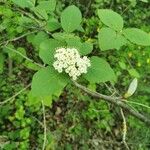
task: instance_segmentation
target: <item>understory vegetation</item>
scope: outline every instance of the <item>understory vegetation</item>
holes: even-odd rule
[[[0,0],[0,104],[0,150],[104,150],[150,150],[150,4],[149,0],[46,0]],[[67,56],[67,50],[72,50],[76,57]],[[59,50],[66,50],[66,53],[61,53],[58,59]],[[77,62],[69,62],[75,58]],[[63,66],[61,61],[67,62]],[[55,60],[57,64],[54,65]]]

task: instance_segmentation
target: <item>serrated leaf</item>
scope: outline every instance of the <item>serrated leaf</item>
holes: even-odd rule
[[[26,60],[23,64],[23,65],[29,69],[35,70],[36,71],[41,69],[42,68],[33,63]]]
[[[52,96],[48,96],[43,98],[42,97],[43,104],[46,106],[50,107],[52,103]]]
[[[39,32],[35,35],[31,35],[27,37],[29,42],[31,42],[33,46],[37,48],[38,51],[40,44],[44,41],[48,39],[48,35],[44,32],[42,31],[40,32]]]
[[[9,57],[10,58],[20,63],[24,58],[15,52],[16,47],[15,49],[14,46],[15,45],[9,44],[8,43],[7,47],[3,47],[3,52],[7,53]],[[26,50],[22,47],[18,47],[20,48],[17,48],[18,53],[19,53],[24,56],[26,56]]]
[[[14,45],[10,44],[8,44],[7,47],[3,47],[3,52],[8,54],[9,58],[15,59],[15,58],[17,54],[10,50],[11,49],[15,49],[14,48]],[[9,49],[9,48],[10,48],[10,49]]]
[[[81,43],[83,42],[79,41],[81,40],[77,38],[69,38],[71,39],[66,39],[67,46],[69,47],[73,47],[77,49],[81,56],[82,55],[86,55],[90,53],[91,53],[91,52],[93,49],[93,44],[92,44],[88,42]]]
[[[79,8],[73,5],[72,5],[68,7],[62,12],[61,17],[61,23],[62,27],[64,30],[64,31],[68,32],[72,32],[78,28],[82,20],[82,16],[80,11]]]
[[[32,92],[30,90],[27,97],[26,105],[29,106],[36,105],[40,105],[41,103],[41,99],[38,97],[33,96]]]
[[[23,119],[24,115],[25,115],[25,111],[23,106],[20,106],[19,110],[18,108],[17,111],[15,113],[15,117],[19,120]]]
[[[77,36],[74,36],[76,35],[72,33],[58,32],[53,34],[52,33],[53,38],[60,41],[65,42],[66,42],[66,40],[72,39],[79,40],[81,39]]]
[[[128,70],[129,74],[133,77],[140,78],[140,74],[138,73],[136,69],[133,68]]]
[[[49,18],[48,14],[54,11],[56,6],[56,0],[49,0],[47,1],[39,1],[39,3],[36,7],[32,8],[32,12],[33,10],[35,14],[41,19],[43,19],[48,20],[48,16]]]
[[[47,23],[46,28],[45,26],[46,30],[47,30],[51,32],[56,30],[60,28],[62,26],[60,24],[56,19],[52,18],[48,20]]]
[[[135,7],[137,3],[137,1],[135,0],[129,0],[131,5],[131,6]]]
[[[85,32],[84,28],[80,25],[78,25],[80,26],[76,29],[81,32]]]
[[[117,49],[117,50],[121,48],[121,46],[125,45],[126,44],[126,40],[121,34],[117,33],[116,32],[116,31],[110,28],[102,28],[99,33],[98,36],[98,40],[100,49],[103,51],[113,49]]]
[[[46,11],[47,12],[51,12],[55,10],[56,4],[56,0],[50,0],[46,1],[39,1],[39,6],[38,4],[39,9],[42,9]]]
[[[116,81],[116,76],[113,70],[110,66],[104,59],[94,56],[90,59],[91,61],[91,67],[88,68],[88,70],[87,74],[84,74],[83,77],[89,81],[91,83],[97,83],[111,81]]]
[[[67,85],[68,81],[68,78],[63,74],[58,73],[54,68],[49,66],[49,67],[44,68],[40,70],[36,73],[34,75],[32,80],[31,91],[33,95],[34,96],[42,98],[47,96],[51,96],[55,94],[55,93],[62,92],[63,88]]]
[[[146,46],[150,46],[150,35],[143,31],[137,28],[126,28],[128,29],[124,29],[123,32],[124,36],[133,43],[139,45]]]
[[[12,2],[13,2],[17,5],[23,8],[29,8],[34,7],[35,3],[35,0],[12,0]]]
[[[18,21],[20,26],[32,24],[34,24],[34,22],[31,18],[24,16],[20,16],[19,18],[18,16]]]
[[[127,67],[126,65],[123,61],[119,61],[119,65],[124,71]]]
[[[93,48],[93,44],[88,42],[84,42],[83,44],[82,42],[81,48],[80,46],[79,53],[82,55],[86,55],[92,52]]]
[[[123,26],[123,18],[117,13],[109,9],[99,9],[98,11],[98,15],[101,21],[107,26],[114,29],[115,30],[119,31],[122,30]]]
[[[64,45],[63,43],[58,41],[54,39],[48,39],[44,41],[40,44],[40,48],[39,55],[41,59],[42,59],[45,64],[47,64],[52,65],[52,64],[54,60],[54,53],[57,47],[58,48],[64,46]]]
[[[89,83],[88,85],[88,89],[93,90],[91,91],[96,91],[96,84],[94,83]]]
[[[41,19],[49,20],[48,19],[48,15],[46,11],[47,10],[42,9],[38,6],[36,7],[35,7],[31,10],[34,11],[35,14]]]
[[[26,50],[22,47],[18,47],[17,50],[19,52],[23,55],[26,56]],[[16,57],[14,58],[18,63],[22,62],[24,58],[16,54]]]
[[[73,47],[77,49],[78,49],[78,52],[82,44],[80,40],[80,39],[73,37],[74,38],[71,38],[67,39],[69,38],[65,39],[65,40],[67,44],[67,47],[71,47],[72,48]]]
[[[133,95],[135,92],[137,88],[138,82],[137,78],[134,78],[130,84],[128,89],[127,93],[125,93],[124,97],[127,98]]]

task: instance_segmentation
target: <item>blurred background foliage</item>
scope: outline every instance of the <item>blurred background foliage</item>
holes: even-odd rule
[[[110,150],[125,149],[124,145],[121,143],[122,137],[122,119],[120,115],[119,109],[102,101],[96,100],[84,94],[79,90],[71,86],[67,86],[64,92],[59,99],[55,98],[51,108],[46,107],[47,136],[48,140],[47,150],[75,150],[79,149],[84,150],[90,149],[95,150],[101,150],[106,149]],[[62,0],[57,0],[56,10],[54,15],[59,16],[62,10],[67,6],[73,4],[79,7],[82,12],[84,19],[82,23],[84,31],[79,33],[83,40],[92,41],[94,48],[93,54],[107,58],[118,77],[117,82],[115,86],[108,83],[99,85],[96,89],[102,93],[110,95],[112,89],[116,88],[120,95],[124,94],[128,86],[134,77],[137,77],[139,81],[139,85],[136,94],[130,99],[133,101],[150,105],[150,47],[143,48],[143,47],[132,45],[131,44],[118,50],[113,50],[102,52],[96,50],[98,49],[96,41],[97,33],[102,25],[97,22],[98,18],[95,10],[99,8],[109,8],[121,14],[124,18],[126,27],[138,27],[150,33],[150,2],[145,0]],[[41,105],[39,103],[35,104],[35,100],[29,100],[29,88],[20,95],[15,98],[11,103],[7,103],[4,105],[0,105],[0,149],[9,150],[13,150],[17,149],[21,150],[36,149],[42,149],[43,139],[43,117]],[[0,101],[6,100],[20,90],[31,81],[33,73],[39,68],[12,53],[7,53],[7,50],[0,48]],[[20,13],[10,0],[6,0],[0,1],[0,32],[1,34],[0,39],[1,43],[7,39],[11,39],[25,33],[31,29],[38,28],[31,18],[21,17]],[[134,150],[146,150],[150,149],[150,129],[136,119],[127,115],[127,124],[128,128],[127,137],[127,142],[130,148]],[[44,38],[48,35],[44,32],[39,32],[38,34],[34,34],[8,45],[17,48],[17,50],[38,62],[40,61],[37,54],[39,43],[42,37]],[[143,113],[150,113],[150,109],[146,109],[140,106],[132,105]],[[88,84],[89,88],[94,89],[96,85]]]

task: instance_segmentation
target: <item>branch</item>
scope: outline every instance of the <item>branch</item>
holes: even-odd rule
[[[37,30],[35,31],[29,32],[22,35],[14,38],[12,39],[10,39],[1,43],[0,42],[0,46],[5,45],[6,45],[10,42],[13,42],[25,37],[25,36],[36,33],[37,32],[39,31]]]
[[[4,101],[0,102],[0,106],[1,105],[7,104],[6,103],[14,100],[14,98],[21,94],[23,92],[31,86],[31,84],[28,84],[26,87],[21,90],[11,97]]]
[[[7,46],[4,46],[4,47],[17,54],[24,58],[28,61],[35,64],[36,65],[43,68],[44,66],[36,62],[35,62],[31,59],[24,55],[20,52]]]
[[[42,150],[45,150],[47,138],[47,131],[46,122],[45,111],[45,107],[43,103],[43,99],[42,101],[42,105],[43,117],[44,131],[44,136],[43,143]]]
[[[113,97],[101,94],[97,92],[94,92],[83,86],[74,81],[73,80],[74,85],[86,93],[92,96],[93,97],[103,99],[105,101],[120,107],[125,110],[129,112],[130,114],[131,115],[135,117],[141,121],[148,125],[150,125],[150,119],[146,117],[140,113],[134,110],[128,105],[127,105],[125,101],[126,101],[126,100],[120,97]]]
[[[130,150],[130,148],[129,148],[127,143],[126,142],[127,126],[126,121],[126,119],[124,113],[121,107],[120,110],[123,121],[123,133],[122,142],[123,142],[125,147],[126,147],[127,150]]]
[[[41,24],[41,22],[33,16],[34,15],[29,12],[25,12],[27,11],[21,9],[17,7],[13,8],[14,7],[10,8],[14,11],[17,11],[24,15],[28,17],[38,24],[40,28]]]

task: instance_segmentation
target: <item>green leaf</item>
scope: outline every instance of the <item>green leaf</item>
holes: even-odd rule
[[[23,8],[29,8],[34,7],[35,3],[35,0],[12,0],[12,2],[13,2],[17,5]]]
[[[59,22],[57,22],[59,21],[53,18],[52,18],[48,20],[47,23],[46,28],[45,26],[46,30],[47,30],[51,32],[52,31],[54,31],[60,28],[61,26]]]
[[[46,1],[39,1],[39,6],[38,4],[39,9],[42,9],[46,11],[47,12],[51,12],[55,10],[56,4],[56,0],[50,0]]]
[[[38,6],[36,7],[35,7],[31,10],[34,11],[35,14],[41,19],[43,19],[48,20],[48,16],[46,10],[42,9]]]
[[[48,35],[46,33],[41,31],[42,32],[38,32],[37,35],[36,34],[33,40],[33,45],[35,45],[39,48],[40,45],[42,41],[47,40],[48,39]]]
[[[82,55],[86,55],[92,52],[93,48],[93,44],[88,42],[84,42],[86,43],[82,43],[81,48],[80,46],[79,53]]]
[[[27,97],[26,105],[29,106],[34,106],[32,105],[37,106],[41,104],[41,99],[38,97],[33,96],[32,92],[30,90]]]
[[[42,100],[44,105],[50,107],[52,103],[52,96],[47,96],[46,98],[45,96]]]
[[[23,65],[29,69],[35,70],[36,71],[41,69],[41,67],[36,65],[36,64],[33,63],[28,61],[27,59],[23,64]]]
[[[82,44],[80,40],[80,39],[74,37],[72,38],[68,38],[65,40],[67,44],[67,47],[74,48],[78,49],[78,52]]]
[[[18,120],[20,120],[24,117],[25,111],[23,107],[24,106],[20,106],[20,108],[16,111],[15,116]]]
[[[41,19],[43,19],[48,20],[48,16],[49,18],[48,14],[54,11],[56,6],[56,0],[50,0],[46,1],[39,1],[39,5],[35,6],[37,7],[32,8],[32,12],[33,10],[35,14]]]
[[[119,65],[121,69],[125,70],[127,67],[125,63],[126,62],[120,61],[119,60]]]
[[[19,52],[25,56],[26,56],[26,52],[25,48],[21,47],[18,47],[17,50]],[[22,62],[24,58],[16,54],[15,58],[14,59],[19,63],[21,63]]]
[[[3,47],[3,52],[8,54],[9,58],[15,59],[15,58],[17,54],[12,51],[9,50],[12,49],[14,49],[14,45],[10,44],[8,44],[7,47]],[[10,48],[11,49],[9,49],[9,48]]]
[[[18,18],[18,24],[21,26],[32,24],[33,26],[34,22],[31,18],[25,16],[21,16],[19,17]]]
[[[58,41],[54,39],[48,39],[44,41],[40,44],[40,48],[39,55],[41,59],[42,59],[45,64],[47,64],[51,65],[53,63],[54,59],[54,53],[57,47],[58,48],[64,46],[64,45],[63,43]]]
[[[52,36],[57,40],[64,42],[66,42],[68,40],[72,39],[80,41],[80,39],[77,35],[76,37],[73,33],[66,33],[62,32],[64,33],[59,32],[58,33],[54,33]]]
[[[126,28],[128,29],[124,29],[123,32],[124,36],[133,43],[139,45],[146,46],[150,46],[150,35],[143,31],[137,28]]]
[[[77,49],[81,56],[82,55],[86,55],[90,53],[91,53],[91,52],[93,49],[93,44],[88,42],[82,43],[80,40],[80,39],[73,37],[75,38],[66,39],[67,47],[71,47],[72,49],[72,47]]]
[[[136,6],[137,2],[136,0],[128,0],[130,1],[130,5],[134,7]]]
[[[126,44],[126,40],[119,32],[117,35],[116,31],[112,30],[114,29],[108,28],[102,28],[99,33],[98,36],[98,40],[100,49],[103,51],[113,49],[120,49],[121,47],[122,46]]]
[[[86,79],[91,83],[97,83],[111,81],[116,81],[116,76],[114,72],[110,66],[104,59],[94,56],[90,59],[91,61],[91,67],[88,68],[88,70],[87,74],[84,75],[85,79]]]
[[[30,127],[26,127],[20,130],[20,138],[26,140],[29,138],[30,134]],[[25,120],[21,119],[24,120],[22,122]]]
[[[138,73],[136,69],[132,68],[133,69],[129,69],[128,71],[131,76],[136,78],[140,78],[140,74]]]
[[[39,49],[40,44],[44,41],[48,39],[48,36],[45,32],[41,31],[39,32],[35,35],[33,34],[28,36],[27,39],[28,41],[32,43],[32,44],[35,48]]]
[[[31,87],[31,91],[33,95],[34,96],[42,98],[47,96],[51,96],[58,93],[58,92],[62,92],[63,88],[67,85],[68,81],[67,77],[63,74],[58,73],[54,68],[49,66],[50,67],[43,68],[36,73],[34,74]]]
[[[88,86],[89,89],[93,91],[96,91],[96,84],[94,83],[89,83]]]
[[[3,52],[8,54],[9,58],[10,58],[18,62],[18,63],[22,62],[24,58],[23,57],[19,55],[14,51],[16,48],[14,48],[14,45],[10,44],[8,44],[7,47],[3,47]],[[26,50],[22,47],[18,47],[17,50],[18,52],[19,53],[25,56],[26,56]]]
[[[85,30],[84,29],[80,24],[77,29],[77,31],[83,32],[84,34]]]
[[[67,32],[72,32],[78,28],[82,20],[82,16],[80,11],[79,8],[75,7],[77,6],[72,5],[68,7],[62,12],[61,17],[61,24],[63,29]]]
[[[109,9],[99,9],[98,11],[98,15],[101,21],[107,26],[114,29],[115,30],[119,31],[122,30],[123,26],[123,18],[117,13]]]

